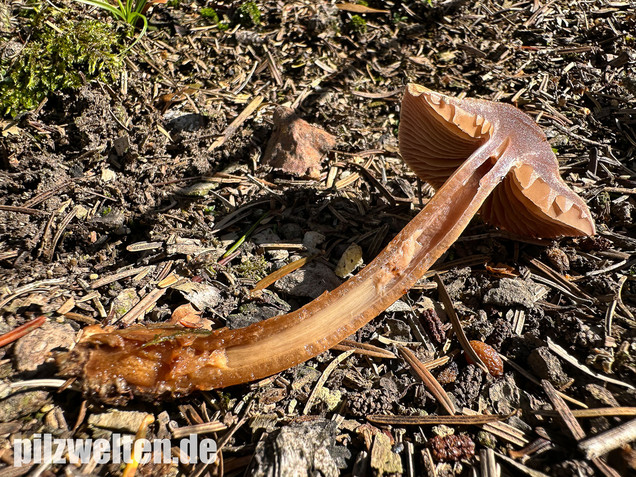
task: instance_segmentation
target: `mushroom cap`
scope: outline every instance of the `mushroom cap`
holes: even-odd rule
[[[501,159],[505,154],[514,156],[516,163],[484,203],[480,211],[483,219],[490,224],[523,236],[549,238],[563,236],[594,235],[595,227],[588,208],[584,201],[566,185],[559,173],[557,160],[543,132],[529,116],[511,105],[483,100],[453,98],[415,84],[408,84],[402,101],[399,131],[399,146],[402,157],[416,175],[437,189],[466,161],[474,158],[479,148],[490,140],[498,146],[497,156],[493,160]]]

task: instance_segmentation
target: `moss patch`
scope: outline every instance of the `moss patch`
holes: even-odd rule
[[[0,58],[0,115],[16,115],[20,112],[36,108],[41,101],[52,92],[67,88],[78,88],[90,79],[113,80],[122,67],[122,59],[118,54],[123,48],[117,35],[109,25],[96,20],[72,20],[57,12],[43,10],[31,20],[31,34],[27,43],[12,56]]]

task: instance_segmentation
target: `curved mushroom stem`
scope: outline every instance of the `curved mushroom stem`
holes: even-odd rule
[[[500,143],[496,149],[490,141],[481,145],[447,181],[425,207],[388,245],[370,264],[354,277],[331,292],[327,292],[297,311],[269,319],[241,329],[222,329],[202,334],[177,328],[151,328],[135,327],[87,336],[70,354],[59,360],[63,374],[80,376],[84,390],[106,397],[128,391],[148,397],[165,394],[180,395],[196,390],[220,388],[266,377],[305,361],[328,349],[358,330],[403,295],[455,241],[492,191],[518,160],[506,152],[507,142]]]

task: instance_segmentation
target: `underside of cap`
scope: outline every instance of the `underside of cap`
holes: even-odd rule
[[[524,148],[532,149],[529,154],[522,154],[528,163],[516,165],[485,202],[481,210],[482,219],[491,224],[522,236],[551,238],[562,236],[594,235],[595,231],[594,223],[585,202],[565,184],[558,172],[558,163],[542,131],[531,119],[518,109],[500,103],[452,98],[415,84],[409,84],[402,102],[399,138],[401,155],[410,168],[423,180],[438,188],[487,141],[493,140],[495,124],[505,124],[509,133],[507,137],[498,139],[518,152]],[[507,153],[498,147],[500,157]]]
[[[486,222],[517,234],[532,237],[554,238],[562,236],[571,236],[594,235],[595,227],[588,208],[584,201],[564,183],[558,175],[547,180],[538,176],[532,165],[522,164],[509,173],[482,206],[481,215]]]
[[[404,160],[419,177],[436,188],[440,187],[454,171],[482,144],[490,137],[491,123],[484,118],[468,112],[457,105],[456,100],[418,85],[409,84],[402,102],[399,135],[400,152]]]

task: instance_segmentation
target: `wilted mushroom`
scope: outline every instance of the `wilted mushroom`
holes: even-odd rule
[[[405,160],[418,175],[439,189],[426,206],[367,267],[332,292],[327,292],[298,310],[239,329],[223,329],[202,333],[171,327],[138,327],[109,331],[94,329],[87,333],[73,351],[59,359],[62,375],[77,376],[85,392],[117,401],[120,395],[136,394],[149,398],[161,395],[182,395],[196,390],[219,388],[263,378],[298,364],[330,348],[350,335],[384,310],[407,291],[454,242],[480,208],[486,221],[514,232],[537,237],[594,234],[594,225],[586,205],[559,177],[556,159],[543,133],[529,117],[512,106],[488,101],[452,98],[413,84],[408,86],[402,105],[400,129],[400,150]]]

